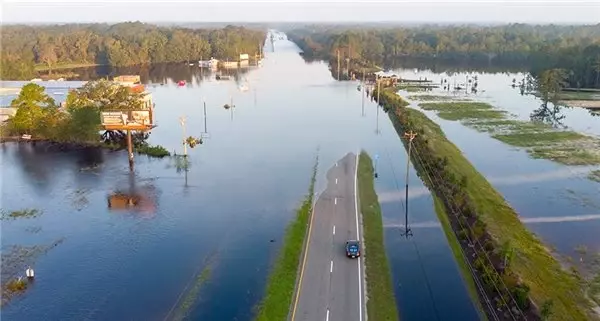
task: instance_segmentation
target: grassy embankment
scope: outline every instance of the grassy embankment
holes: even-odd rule
[[[403,107],[407,104],[392,91],[382,91],[382,102],[389,111],[389,115],[401,137],[404,131],[413,130],[420,134],[414,142],[419,143],[419,152],[431,168],[436,162],[444,170],[439,174],[445,179],[464,180],[459,189],[465,201],[459,203],[454,199],[446,200],[444,206],[447,212],[457,214],[447,203],[455,202],[455,206],[460,206],[470,213],[459,213],[470,219],[474,218],[482,224],[474,224],[474,227],[482,228],[489,237],[492,249],[487,253],[494,256],[501,244],[511,244],[514,255],[510,263],[510,273],[515,275],[517,286],[521,283],[529,287],[529,296],[538,309],[545,302],[553,301],[551,320],[589,320],[593,318],[590,312],[590,304],[582,289],[582,285],[575,276],[564,270],[543,244],[521,222],[517,214],[506,202],[503,198],[475,168],[471,165],[458,148],[446,138],[441,128],[420,111]],[[445,194],[440,192],[440,188],[456,189],[456,185],[447,187],[431,184],[426,183],[440,198]],[[413,154],[413,160],[419,173],[423,177],[424,169]],[[484,110],[485,114],[499,116],[502,112],[492,113],[488,110]],[[502,276],[505,283],[515,279]],[[458,235],[466,231],[456,231],[456,225],[452,225]],[[448,215],[449,219],[456,220],[455,215]],[[507,284],[511,289],[515,285]]]
[[[399,320],[398,312],[394,298],[393,285],[391,272],[385,250],[384,243],[384,233],[381,210],[375,190],[373,180],[374,176],[372,160],[367,153],[363,151],[360,155],[358,167],[358,183],[359,205],[362,216],[365,247],[365,271],[367,283],[367,292],[368,296],[367,307],[368,319],[373,320]]]
[[[541,123],[511,119],[506,111],[496,109],[488,103],[460,101],[445,101],[441,102],[420,103],[420,107],[425,110],[434,110],[441,119],[461,122],[467,126],[482,132],[488,132],[494,138],[512,146],[525,148],[532,157],[552,160],[559,163],[570,165],[589,165],[600,164],[600,139],[571,131],[559,130],[547,124]],[[423,100],[430,98],[438,100],[438,96],[419,98]]]
[[[308,192],[300,206],[296,211],[296,218],[287,226],[284,242],[274,266],[270,274],[264,296],[262,301],[259,305],[257,314],[254,320],[261,321],[271,321],[286,320],[290,310],[290,306],[294,293],[299,266],[300,259],[302,255],[304,242],[307,235],[307,230],[312,213],[314,193],[318,162],[318,157],[313,168]]]

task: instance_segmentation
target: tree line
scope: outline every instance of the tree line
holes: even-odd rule
[[[33,139],[50,142],[64,147],[77,146],[103,146],[118,149],[126,147],[126,135],[119,131],[106,131],[101,135],[101,119],[100,115],[102,110],[138,110],[143,108],[142,93],[137,93],[124,86],[118,85],[106,80],[89,81],[81,88],[70,91],[67,97],[65,107],[61,108],[46,92],[44,88],[34,83],[30,83],[22,87],[18,97],[11,102],[10,106],[16,109],[16,114],[8,119],[2,127],[2,133],[7,136],[20,136],[24,134],[31,135]],[[148,133],[141,132],[134,134],[134,143],[136,151],[159,157],[168,156],[169,152],[159,146],[151,146],[147,144]]]
[[[93,64],[116,66],[145,65],[155,63],[166,63],[190,61],[211,58],[237,60],[240,53],[257,54],[266,36],[266,31],[249,29],[229,25],[220,29],[192,29],[176,27],[162,27],[139,22],[127,22],[110,25],[106,24],[74,24],[43,26],[11,25],[2,27],[2,66],[0,74],[1,79],[26,79],[35,76],[35,65],[44,65],[50,70],[58,65]]]
[[[334,61],[338,54],[343,61],[347,58],[354,62],[361,64],[372,63],[381,64],[386,61],[407,58],[428,58],[461,62],[485,62],[491,64],[526,63],[534,76],[548,69],[562,68],[569,71],[567,80],[569,87],[593,87],[600,88],[600,25],[569,26],[510,24],[499,26],[437,26],[374,28],[311,26],[293,30],[287,34],[304,52],[305,57]]]

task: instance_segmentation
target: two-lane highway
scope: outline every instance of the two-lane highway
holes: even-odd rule
[[[301,267],[300,277],[297,288],[297,292],[292,305],[291,321],[360,321],[364,320],[365,311],[364,292],[364,269],[362,257],[357,259],[347,258],[345,254],[345,241],[350,240],[360,240],[362,249],[362,239],[356,195],[357,184],[356,180],[357,158],[355,154],[349,153],[334,165],[327,173],[327,187],[317,200],[311,220],[305,252]]]

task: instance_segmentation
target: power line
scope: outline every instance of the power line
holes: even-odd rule
[[[416,147],[415,148],[415,155],[422,166],[432,185],[435,183],[429,174],[432,173],[436,179],[442,181],[443,179],[433,171],[431,169],[422,159]],[[499,274],[495,269],[492,269],[498,277],[498,281],[504,288],[509,297],[521,316],[526,320],[524,313],[521,310]],[[489,257],[485,249],[477,239],[473,241],[469,235],[465,235],[470,244],[478,245],[480,252],[483,252],[485,258],[493,268],[493,263]],[[455,207],[452,204],[449,200],[450,198],[441,189],[440,193],[450,208],[454,216],[458,217],[458,214],[463,214]],[[505,299],[497,285],[493,283],[495,289],[500,294],[500,298],[506,307],[513,320],[517,320]],[[458,219],[457,222],[460,225],[461,229],[469,230],[469,232],[474,233],[471,227],[467,225],[466,228]],[[476,274],[473,274],[474,278],[478,278]],[[457,234],[453,231],[458,240]],[[468,261],[470,267],[470,262]]]
[[[422,257],[418,248],[415,241],[411,239],[411,243],[412,243],[418,258],[419,263],[422,273],[425,278],[425,282],[427,287],[429,296],[433,306],[435,315],[437,320],[439,320],[439,315],[429,280],[423,264]],[[393,165],[393,163],[389,152],[384,145],[384,149],[388,157],[389,163],[392,171],[393,177],[394,182],[396,186],[396,189],[400,192],[399,186]],[[400,203],[404,211],[408,208],[404,204],[404,202],[401,198]],[[408,223],[406,220],[405,227]],[[405,234],[401,235],[405,237]],[[412,233],[409,235],[412,236]],[[407,198],[405,201],[407,202]]]

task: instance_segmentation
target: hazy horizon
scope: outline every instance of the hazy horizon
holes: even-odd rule
[[[205,1],[170,2],[142,1],[114,2],[114,0],[101,2],[87,1],[48,1],[44,2],[7,0],[2,3],[2,24],[97,23],[113,23],[129,21],[140,21],[150,23],[279,23],[375,23],[398,24],[496,24],[517,23],[540,24],[600,24],[600,0],[594,1],[567,2],[533,1],[526,2],[512,1],[495,2],[483,1],[472,3],[447,0],[413,2],[400,1],[390,2],[343,2],[339,1],[317,2],[311,0],[303,2],[280,2],[222,1],[217,3]]]

